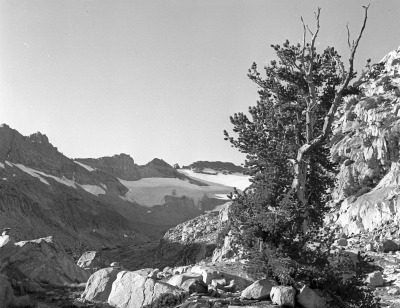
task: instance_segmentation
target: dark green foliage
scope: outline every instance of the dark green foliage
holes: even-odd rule
[[[346,120],[349,121],[354,121],[357,117],[357,115],[353,112],[349,112],[346,116]]]
[[[377,155],[374,151],[374,155],[367,161],[368,168],[373,169],[379,168],[381,164],[379,160],[377,159]]]
[[[363,141],[363,146],[367,148],[367,147],[371,147],[372,145],[372,137],[366,137]]]
[[[375,98],[371,97],[370,97],[366,99],[364,108],[366,109],[364,110],[368,110],[372,109],[377,108],[378,104]]]
[[[353,97],[350,98],[345,107],[345,109],[346,111],[351,109],[352,107],[358,103],[358,99],[357,98],[353,96]]]
[[[389,160],[393,162],[397,162],[399,158],[399,135],[396,133],[391,133],[386,139],[388,143],[389,159]]]
[[[355,195],[362,187],[362,186],[359,181],[359,175],[356,171],[356,174],[353,174],[353,168],[349,168],[349,176],[348,178],[346,187],[343,190],[344,195],[346,198]]]

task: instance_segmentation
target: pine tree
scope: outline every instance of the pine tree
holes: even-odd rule
[[[267,170],[265,158],[273,155],[267,150],[272,148],[281,153],[280,158],[286,157],[288,162],[292,162],[292,187],[297,196],[298,209],[301,213],[304,233],[313,228],[312,224],[319,219],[314,214],[324,212],[319,207],[324,200],[316,189],[317,184],[320,190],[328,188],[326,172],[331,166],[323,153],[327,154],[326,143],[331,133],[334,115],[346,92],[350,82],[355,76],[353,65],[355,54],[366,24],[368,7],[364,7],[365,11],[364,21],[360,32],[356,40],[350,43],[350,33],[348,37],[348,44],[350,49],[349,68],[347,72],[339,55],[333,47],[328,47],[320,55],[316,50],[315,43],[320,27],[319,22],[320,8],[315,15],[317,23],[316,31],[312,32],[303,22],[303,44],[291,45],[288,40],[282,45],[272,45],[279,60],[271,62],[265,69],[265,74],[263,78],[254,62],[248,74],[249,78],[259,86],[260,100],[255,107],[250,107],[249,111],[254,121],[250,121],[243,113],[236,114],[230,119],[234,127],[233,131],[238,134],[237,139],[224,132],[227,139],[240,151],[247,154],[246,166],[252,170],[249,175],[255,175],[263,170]],[[277,118],[274,133],[262,118],[269,112],[263,106],[273,106],[274,112],[273,116]],[[311,35],[311,42],[306,44],[306,38],[308,31]],[[280,142],[273,138],[281,138]],[[279,147],[275,147],[274,143],[278,143]],[[282,130],[278,134],[275,130]]]
[[[309,249],[306,243],[315,236],[316,229],[321,226],[327,203],[330,197],[329,190],[333,185],[332,174],[334,170],[334,164],[330,162],[328,142],[334,115],[348,89],[349,83],[355,76],[353,66],[354,56],[366,24],[368,7],[365,7],[365,16],[363,25],[357,40],[351,44],[348,38],[350,51],[349,68],[347,72],[334,47],[328,47],[321,53],[317,53],[315,43],[319,30],[319,22],[320,10],[316,13],[317,29],[313,34],[303,22],[304,32],[303,44],[291,45],[288,40],[282,45],[272,45],[279,60],[270,62],[265,68],[265,76],[262,77],[255,62],[249,71],[248,77],[259,86],[260,98],[255,107],[249,107],[249,116],[243,113],[236,113],[230,118],[235,135],[231,136],[228,132],[224,131],[225,139],[230,141],[231,145],[246,155],[245,167],[251,177],[252,185],[242,193],[236,191],[232,211],[231,225],[242,237],[242,243],[248,248],[250,260],[249,264],[250,270],[262,271],[283,284],[295,285],[300,283],[322,288],[333,296],[341,307],[379,307],[369,290],[362,288],[362,273],[349,285],[344,285],[338,272],[346,267],[345,257],[341,255],[329,256],[329,241],[316,250]],[[339,296],[345,296],[342,291],[347,288],[353,291],[342,301]],[[312,34],[311,43],[305,43],[307,31]],[[331,290],[325,289],[329,285]]]

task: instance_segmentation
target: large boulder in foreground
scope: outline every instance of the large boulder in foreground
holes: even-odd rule
[[[279,305],[286,307],[295,307],[295,299],[296,291],[293,287],[289,286],[273,286],[270,293],[271,301],[276,304]]]
[[[302,307],[307,308],[325,308],[327,305],[325,299],[321,297],[315,292],[312,289],[305,285],[300,290],[298,295],[297,296],[297,301]]]
[[[112,286],[112,289],[108,299],[108,302],[111,306],[119,308],[136,308],[147,307],[151,308],[166,307],[178,304],[183,300],[186,295],[186,293],[179,288],[141,275],[134,272],[122,271],[117,274],[117,277]]]
[[[258,280],[249,286],[244,290],[243,290],[241,294],[241,298],[248,299],[256,299],[258,300],[268,298],[270,295],[271,290],[273,286],[277,286],[278,285],[274,280],[270,279],[260,279],[262,280]]]
[[[81,298],[91,301],[107,302],[109,296],[111,291],[112,285],[121,269],[113,267],[108,267],[110,268],[105,268],[98,271],[91,275],[86,285],[85,290],[81,296]]]
[[[6,265],[3,261],[3,270],[10,278],[14,278],[18,280],[25,278],[38,282],[45,282],[54,285],[62,285],[66,284],[86,282],[91,275],[83,269],[77,266],[72,259],[67,254],[63,248],[51,237],[42,238],[34,240],[17,242],[11,254],[4,257],[2,249],[0,252],[0,259],[7,260]]]
[[[7,277],[1,274],[0,275],[0,308],[4,308],[15,307],[13,308],[22,307],[30,307],[34,304],[30,301],[29,296],[15,297],[17,296],[15,296],[12,288],[10,282],[9,282]]]

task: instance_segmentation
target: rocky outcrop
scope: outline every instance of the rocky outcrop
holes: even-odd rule
[[[135,164],[133,158],[126,154],[122,153],[111,157],[102,157],[97,159],[91,158],[77,158],[76,161],[80,162],[93,168],[114,176],[121,179],[128,180],[138,180],[142,177],[139,172],[139,166]]]
[[[43,282],[53,285],[61,285],[75,283],[86,282],[89,277],[89,273],[77,266],[58,243],[54,241],[52,237],[48,237],[35,240],[25,241],[15,243],[13,249],[0,249],[0,258],[2,266],[2,272],[7,274],[7,276],[16,280],[29,279],[30,281]]]
[[[359,82],[361,93],[357,95],[349,95],[344,98],[344,103],[338,111],[334,125],[331,150],[332,159],[340,164],[340,169],[337,177],[337,184],[332,193],[335,203],[341,203],[337,223],[348,233],[358,233],[364,230],[371,230],[389,221],[399,222],[397,192],[400,176],[399,154],[400,142],[400,48],[391,52],[364,74]]]
[[[182,168],[195,170],[199,172],[204,172],[208,170],[211,170],[226,173],[228,174],[233,173],[243,173],[247,170],[246,169],[240,166],[238,166],[230,162],[212,161],[197,161],[187,166],[182,166],[184,167]]]
[[[123,153],[109,157],[102,157],[97,159],[91,158],[78,158],[75,160],[86,165],[123,180],[132,181],[138,180],[142,178],[160,177],[161,178],[179,178],[183,179],[186,177],[180,173],[173,167],[161,159],[156,158],[145,165],[141,166],[135,164],[133,158],[129,155]]]
[[[146,307],[157,308],[166,307],[178,304],[185,298],[185,292],[179,288],[153,279],[144,277],[134,272],[123,271],[118,273],[116,278],[112,285],[112,289],[107,302],[114,307],[127,308],[142,308]]]

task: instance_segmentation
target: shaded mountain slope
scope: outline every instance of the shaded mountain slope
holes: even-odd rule
[[[73,249],[81,247],[94,248],[127,241],[140,242],[149,238],[160,238],[166,230],[177,224],[200,215],[206,209],[210,209],[224,202],[214,198],[214,192],[209,195],[210,186],[197,180],[193,180],[177,171],[161,159],[155,159],[143,166],[136,165],[130,156],[123,154],[95,159],[85,159],[73,160],[63,155],[49,141],[45,135],[37,133],[27,137],[6,125],[1,125],[0,133],[0,228],[11,227],[17,239],[25,239],[42,237],[53,235],[58,238],[68,247]],[[130,195],[134,198],[126,198],[132,187],[136,189],[142,179],[151,179],[151,184],[147,193],[161,196],[158,201],[146,206],[137,202],[135,198],[138,192]],[[166,180],[177,181],[182,187],[190,186],[188,190],[174,192],[174,186],[159,189],[159,183]],[[228,194],[233,188],[217,184],[217,193]],[[128,181],[130,185],[124,185],[124,181]]]

